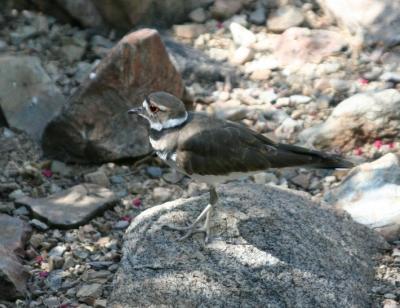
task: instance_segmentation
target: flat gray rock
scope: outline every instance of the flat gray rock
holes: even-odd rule
[[[111,190],[102,187],[94,184],[81,184],[64,191],[54,194],[47,198],[36,198],[25,197],[16,201],[17,205],[28,207],[32,212],[34,216],[44,221],[48,224],[60,228],[73,228],[85,224],[92,218],[108,209],[116,203],[117,198]]]
[[[24,221],[18,218],[3,214],[0,214],[0,246],[2,246],[9,251],[18,255],[22,256],[24,253],[24,247],[26,242],[30,236],[31,231],[31,227]]]
[[[162,224],[185,224],[198,215],[208,201],[208,195],[187,199],[181,199],[148,209],[134,219],[126,234],[121,265],[113,284],[113,290],[108,303],[109,307],[147,307],[151,306],[202,307],[368,307],[370,302],[368,294],[372,284],[374,273],[372,257],[386,244],[381,237],[367,228],[354,222],[346,215],[339,216],[311,201],[307,195],[283,189],[251,184],[228,184],[219,189],[220,201],[217,213],[214,217],[214,240],[204,247],[202,234],[181,242],[176,241],[180,233],[163,229]]]

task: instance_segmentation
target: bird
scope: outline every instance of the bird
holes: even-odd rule
[[[239,123],[221,119],[198,112],[189,112],[182,101],[170,93],[160,91],[150,93],[144,100],[141,106],[127,110],[129,114],[135,114],[147,120],[150,126],[149,131],[149,142],[159,158],[171,167],[196,181],[206,183],[209,189],[209,202],[198,217],[188,226],[179,226],[165,225],[168,229],[186,232],[178,239],[183,240],[197,233],[201,232],[205,234],[205,243],[209,242],[211,238],[211,223],[212,215],[215,211],[218,201],[216,186],[227,181],[245,177],[272,168],[294,167],[299,166],[328,169],[347,169],[353,167],[353,163],[340,156],[298,146],[276,142],[262,135]],[[203,221],[202,225],[198,226]]]

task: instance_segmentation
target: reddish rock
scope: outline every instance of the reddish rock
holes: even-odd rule
[[[127,110],[142,103],[144,96],[154,91],[164,90],[179,97],[183,95],[184,87],[181,77],[171,62],[159,35],[157,31],[149,29],[143,29],[127,35],[112,49],[72,97],[63,112],[47,126],[43,138],[43,149],[47,155],[64,161],[91,162],[102,162],[142,156],[148,153],[151,149],[148,140],[148,130],[147,123],[138,117],[128,115]]]
[[[31,227],[27,223],[22,220],[18,218],[3,214],[0,214],[0,224],[1,228],[0,237],[0,245],[9,252],[14,253],[20,256],[23,256],[25,243],[28,239],[31,231]]]
[[[7,249],[0,245],[0,300],[6,300],[11,301],[22,297],[26,295],[26,281],[29,276],[28,272],[24,268],[20,262],[16,255],[9,251]]]
[[[14,300],[23,297],[26,292],[26,281],[29,276],[17,256],[23,256],[25,243],[29,237],[31,229],[30,226],[20,219],[6,215],[0,214],[0,283],[0,300]]]
[[[294,27],[288,29],[283,33],[278,41],[274,54],[278,61],[280,66],[301,66],[307,63],[319,63],[325,58],[341,51],[347,44],[346,40],[337,32],[325,30],[312,30],[305,28]]]

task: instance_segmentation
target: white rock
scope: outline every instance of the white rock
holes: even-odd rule
[[[237,23],[233,22],[232,22],[229,27],[234,41],[236,45],[243,46],[249,46],[254,43],[256,42],[256,37],[253,32],[252,32],[241,25]]]
[[[400,234],[400,164],[399,159],[395,154],[389,153],[377,160],[370,163],[365,163],[354,168],[342,182],[339,186],[325,194],[324,199],[329,203],[340,209],[344,210],[350,214],[354,220],[380,232],[386,239],[391,240],[398,238]]]
[[[295,104],[305,104],[311,101],[311,97],[302,95],[294,95],[290,96],[290,103]]]
[[[297,7],[287,5],[289,6],[282,6],[269,17],[267,22],[267,26],[270,31],[277,32],[282,32],[289,28],[293,27],[298,26],[303,23],[304,17],[301,10]]]
[[[253,58],[254,54],[253,50],[250,48],[243,46],[241,46],[237,49],[236,49],[234,53],[231,61],[235,64],[242,64],[249,61]]]

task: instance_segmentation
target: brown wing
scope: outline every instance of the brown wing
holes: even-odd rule
[[[273,143],[269,143],[259,139],[252,131],[244,127],[228,122],[221,122],[222,125],[208,129],[199,130],[181,143],[177,150],[176,162],[178,166],[190,174],[194,173],[204,175],[210,174],[217,175],[229,174],[231,172],[246,172],[266,169],[270,167],[269,157],[275,156],[277,151]]]

